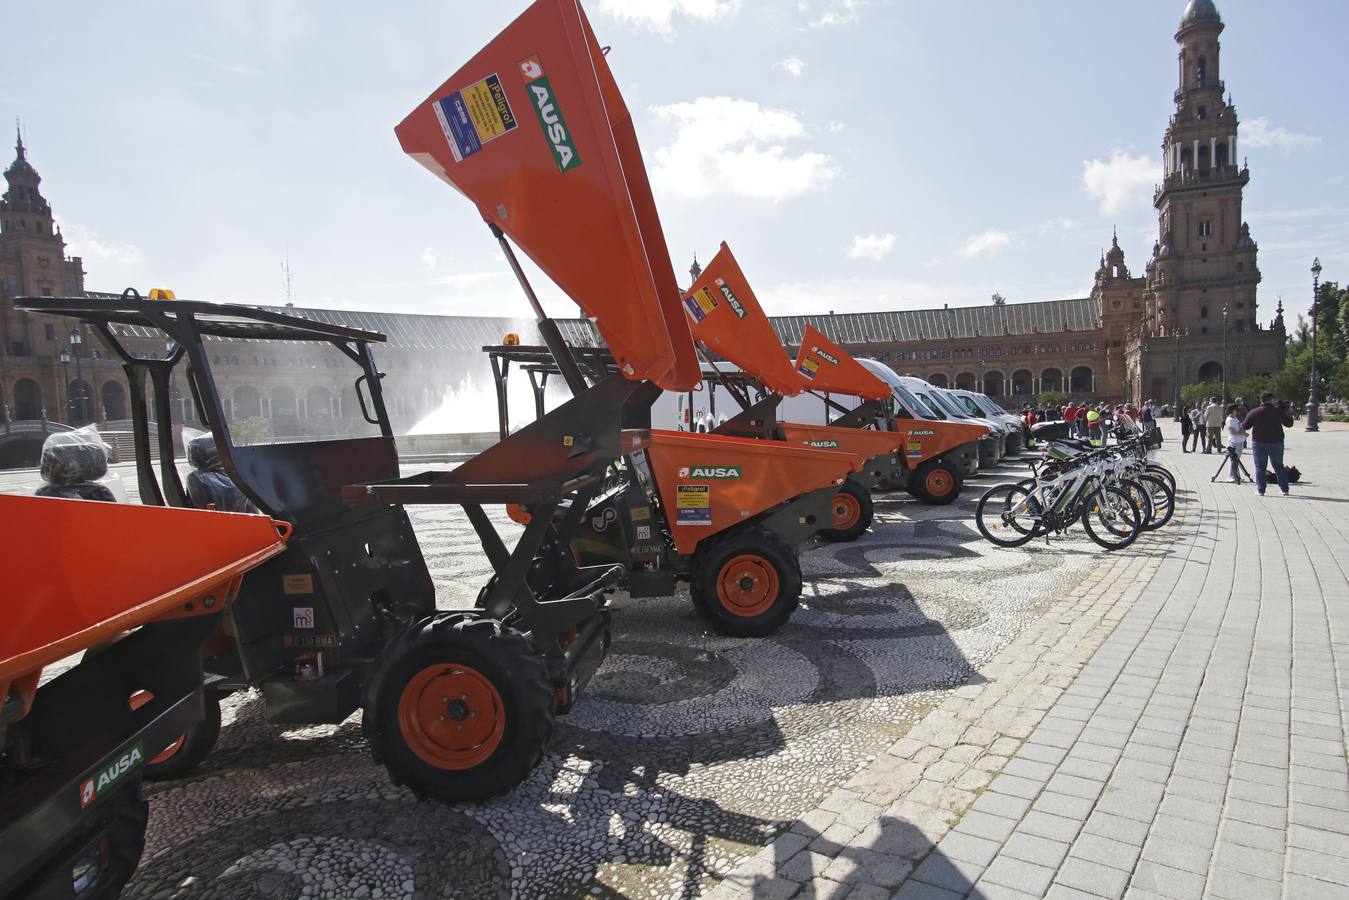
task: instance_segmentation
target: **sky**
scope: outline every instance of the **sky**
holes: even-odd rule
[[[1099,256],[1116,227],[1130,267],[1140,275],[1157,233],[1151,198],[1177,78],[1175,33],[1184,0],[976,2],[972,0],[586,0],[586,9],[634,118],[680,283],[695,253],[704,261],[727,240],[769,314],[985,305],[996,291],[1011,302],[1087,296]],[[0,77],[0,112],[22,120],[29,154],[74,255],[84,256],[90,290],[169,287],[185,298],[255,303],[284,303],[286,259],[296,305],[462,315],[528,315],[529,307],[471,205],[401,153],[393,126],[525,7],[520,0],[362,3],[339,0],[219,0],[198,2],[16,3],[2,15],[9,37]],[[1339,0],[1217,0],[1224,20],[1222,71],[1242,125],[1239,152],[1250,160],[1244,214],[1259,245],[1261,319],[1271,320],[1278,296],[1295,310],[1309,305],[1311,260],[1319,254],[1327,280],[1349,281],[1349,118],[1344,115],[1340,37],[1349,29],[1349,5]],[[536,270],[533,279],[552,315],[575,316],[575,307]]]

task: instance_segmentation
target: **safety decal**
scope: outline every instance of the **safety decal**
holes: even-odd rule
[[[715,278],[714,282],[725,299],[737,316],[742,319],[747,315],[743,307],[732,291],[729,285],[721,278]]]
[[[82,808],[86,808],[118,784],[130,772],[141,765],[145,759],[142,741],[138,741],[109,764],[101,768],[81,783],[80,790],[80,802]]]
[[[907,456],[911,458],[921,458],[923,455],[923,446],[921,441],[911,440],[907,442]]]
[[[639,540],[651,540],[651,527],[648,525],[639,525],[635,527],[636,539]]]
[[[710,289],[705,286],[694,293],[686,297],[684,301],[688,312],[693,318],[695,322],[700,322],[720,305]]]
[[[712,525],[710,501],[710,486],[705,484],[677,485],[676,524],[685,525]]]
[[[293,617],[293,628],[298,629],[313,629],[315,625],[314,607],[296,607],[292,609]]]
[[[525,80],[535,113],[553,154],[559,172],[564,174],[580,165],[581,159],[569,131],[552,86],[537,56],[521,61],[519,70]]]
[[[817,346],[812,346],[811,351],[820,357],[836,366],[840,364],[839,359],[825,350]]]
[[[455,161],[459,162],[481,150],[484,144],[516,128],[517,122],[497,73],[434,102],[433,109],[445,135]]]
[[[820,360],[806,354],[803,358],[798,370],[805,377],[813,379],[821,365]]]
[[[677,477],[684,478],[719,479],[738,479],[742,477],[741,466],[693,466],[689,467],[680,467]]]

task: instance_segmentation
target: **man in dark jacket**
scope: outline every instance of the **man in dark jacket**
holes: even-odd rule
[[[1275,403],[1273,394],[1266,392],[1261,397],[1261,405],[1247,414],[1243,423],[1243,430],[1250,435],[1255,470],[1256,491],[1258,495],[1264,496],[1267,484],[1267,466],[1272,465],[1283,497],[1289,496],[1289,484],[1284,462],[1284,429],[1294,425],[1286,402]]]

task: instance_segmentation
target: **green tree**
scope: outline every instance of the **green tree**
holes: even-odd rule
[[[261,444],[269,442],[272,437],[272,425],[269,419],[255,416],[229,423],[232,442],[242,446]]]
[[[1034,402],[1037,407],[1042,408],[1052,408],[1056,409],[1065,406],[1071,397],[1066,393],[1059,391],[1044,391],[1035,397]]]
[[[1196,384],[1182,386],[1181,391],[1182,404],[1187,408],[1192,408],[1197,404],[1206,404],[1211,397],[1221,396],[1223,387],[1222,382],[1205,382]]]

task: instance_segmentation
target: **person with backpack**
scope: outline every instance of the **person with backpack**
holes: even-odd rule
[[[1190,411],[1181,408],[1179,417],[1181,426],[1182,442],[1182,453],[1190,453],[1190,440],[1194,432],[1194,426]]]

